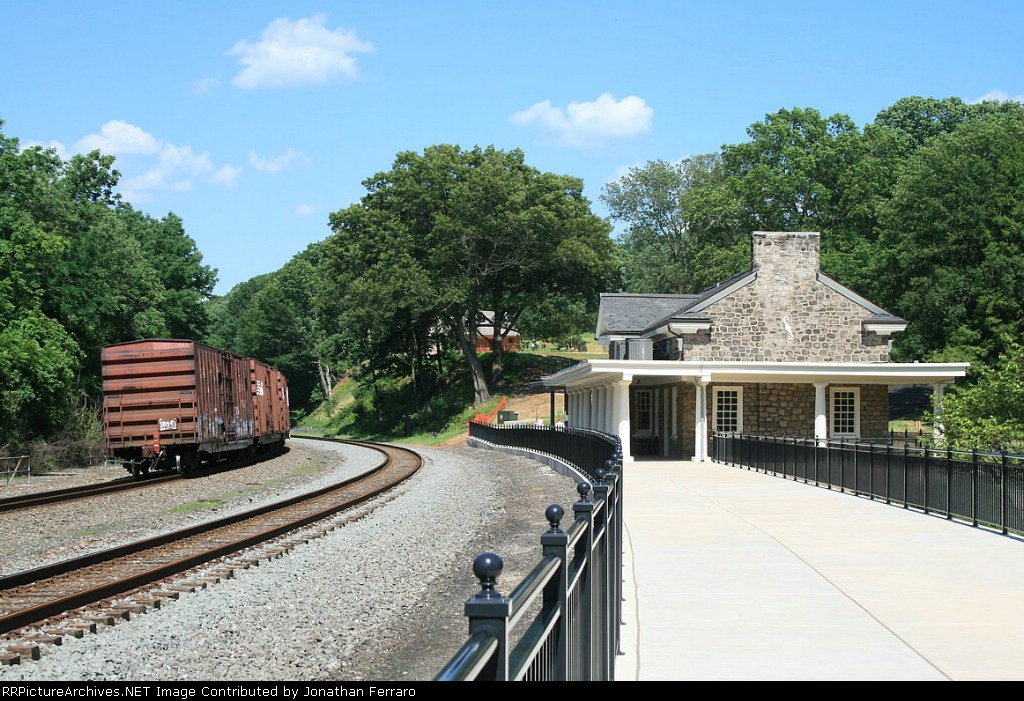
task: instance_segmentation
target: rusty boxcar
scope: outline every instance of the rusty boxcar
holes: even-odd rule
[[[290,431],[287,382],[280,372],[255,360],[193,341],[178,339],[149,339],[110,345],[102,350],[103,410],[107,453],[138,477],[154,468],[192,470],[207,460],[234,455],[249,455],[282,447]]]

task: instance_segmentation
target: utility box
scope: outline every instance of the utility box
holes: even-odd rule
[[[518,418],[516,412],[506,410],[498,411],[497,417],[499,425],[509,421],[516,421]]]
[[[628,339],[628,360],[653,360],[653,343],[651,339]]]

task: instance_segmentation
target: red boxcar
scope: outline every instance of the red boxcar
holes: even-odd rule
[[[171,339],[150,339],[110,345],[102,350],[104,425],[108,456],[122,461],[133,474],[143,474],[154,466],[188,471],[208,459],[234,453],[246,454],[282,446],[290,431],[286,378],[279,372],[255,360],[189,340]]]

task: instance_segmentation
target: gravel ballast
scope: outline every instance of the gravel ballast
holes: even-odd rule
[[[430,680],[464,640],[468,628],[461,607],[478,585],[470,570],[473,557],[485,549],[501,554],[506,564],[498,589],[507,595],[540,557],[539,537],[545,528],[544,509],[551,502],[561,503],[569,513],[576,497],[574,482],[529,459],[465,447],[417,450],[425,457],[424,468],[364,517],[195,595],[187,594],[159,610],[48,649],[41,660],[0,668],[0,682],[25,680]],[[297,472],[303,465],[321,465],[322,468],[291,475],[291,483],[227,500],[208,518],[370,468],[380,457],[360,447],[293,440],[290,452],[278,459],[277,473]],[[172,517],[163,506],[167,497],[140,497],[149,503],[136,502],[112,519],[118,524],[103,534],[98,547],[188,525],[166,522],[200,518],[195,512],[176,511]],[[65,525],[41,540],[30,534],[45,525],[32,516],[14,528],[28,529],[13,552],[12,571],[84,550]],[[260,481],[248,469],[223,474],[235,487]],[[199,491],[231,493],[232,484],[208,484]]]

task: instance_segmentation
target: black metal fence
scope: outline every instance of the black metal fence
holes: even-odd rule
[[[567,442],[592,443],[605,446],[604,462],[583,470],[593,476],[592,484],[580,482],[577,489],[581,498],[573,505],[574,521],[565,531],[560,527],[566,511],[555,503],[544,512],[550,527],[541,537],[543,557],[510,594],[504,597],[498,590],[497,580],[503,566],[500,556],[486,552],[474,559],[473,568],[482,589],[465,603],[465,613],[469,620],[469,638],[436,677],[436,681],[489,680],[613,681],[614,663],[620,648],[622,585],[622,493],[621,450],[615,437],[572,429],[511,428],[476,436],[498,445],[539,450],[529,446],[564,447]],[[591,454],[582,444],[567,451],[575,456]],[[552,450],[543,450],[581,467],[585,467]],[[561,438],[551,438],[553,432],[560,432]]]
[[[1024,455],[919,447],[907,442],[900,444],[775,437],[733,434],[712,436],[711,457],[716,461],[741,466],[897,504],[996,529],[1002,532],[1024,533]]]
[[[469,423],[469,435],[495,445],[514,447],[553,455],[569,463],[593,480],[597,468],[605,468],[605,462],[621,449],[618,437],[590,429],[567,427],[563,428],[551,427],[498,426],[474,421]]]

